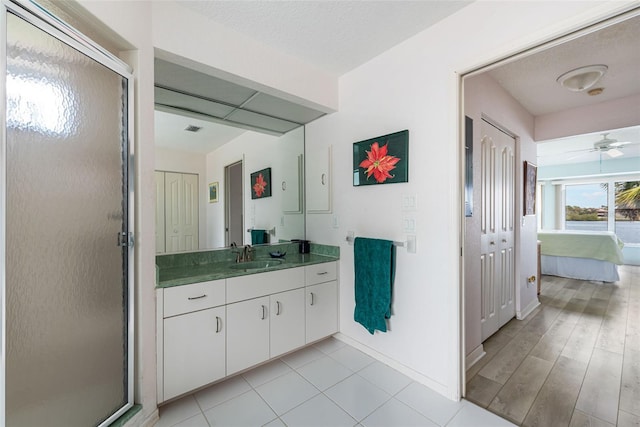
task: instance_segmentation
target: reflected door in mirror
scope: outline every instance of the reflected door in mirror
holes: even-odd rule
[[[198,175],[156,171],[156,191],[157,195],[156,208],[156,253],[166,253],[197,250],[199,229],[198,222]]]

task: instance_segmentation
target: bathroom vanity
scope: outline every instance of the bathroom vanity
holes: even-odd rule
[[[319,254],[294,254],[274,263],[259,253],[254,260],[244,264],[222,259],[211,262],[200,262],[207,256],[203,253],[174,255],[175,259],[163,259],[157,275],[157,346],[158,403],[163,402],[243,371],[336,333],[338,329],[338,258]],[[190,256],[193,260],[183,259]]]

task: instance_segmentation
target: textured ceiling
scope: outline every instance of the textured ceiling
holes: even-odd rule
[[[329,0],[289,1],[249,1],[179,1],[178,3],[224,26],[255,39],[336,75],[341,75],[366,62],[471,3],[470,1],[407,1],[403,0],[383,1],[333,1]]]
[[[553,113],[569,109],[598,103],[640,93],[640,17],[636,17],[538,53],[499,67],[489,72],[491,76],[528,110],[534,116]],[[595,64],[603,64],[608,66],[608,71],[594,87],[601,87],[605,90],[600,96],[590,96],[584,92],[572,92],[559,85],[556,81],[561,74],[579,67]]]

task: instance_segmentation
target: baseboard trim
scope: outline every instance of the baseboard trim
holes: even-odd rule
[[[426,386],[447,398],[454,401],[460,400],[444,385],[431,379],[428,377],[369,347],[339,332],[333,336],[335,338],[346,343],[381,362],[400,372],[415,381]]]
[[[486,355],[486,353],[483,349],[483,345],[481,344],[475,348],[470,354],[466,356],[465,361],[465,371],[469,369]]]
[[[516,313],[516,316],[518,320],[522,320],[524,319],[534,310],[540,305],[538,298],[537,298],[529,304],[525,309]]]
[[[154,410],[145,420],[144,419],[140,425],[142,427],[151,427],[155,426],[158,422],[160,418],[159,417],[159,413],[158,409]]]

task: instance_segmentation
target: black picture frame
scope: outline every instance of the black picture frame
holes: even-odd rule
[[[271,169],[270,167],[251,173],[250,176],[251,180],[250,183],[251,199],[261,199],[271,197],[272,191]]]
[[[408,182],[409,174],[409,130],[405,130],[353,143],[353,186],[373,185]]]
[[[527,161],[524,161],[523,179],[524,185],[523,202],[524,200],[523,213],[524,216],[531,215],[535,215],[536,190],[537,180],[537,166]]]
[[[465,217],[473,217],[473,119],[465,115],[465,189],[464,187],[465,195]]]

